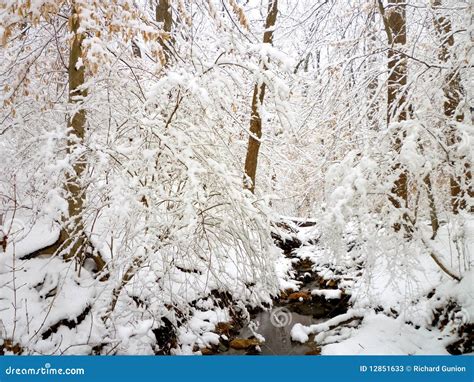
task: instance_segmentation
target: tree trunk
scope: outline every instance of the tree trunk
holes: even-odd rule
[[[260,141],[262,134],[262,122],[259,108],[263,104],[266,86],[264,82],[261,84],[255,84],[252,99],[250,125],[250,132],[246,157],[245,164],[245,170],[244,187],[253,193],[255,189],[255,184],[258,156],[260,145]],[[278,10],[278,0],[269,0],[268,4],[268,8],[263,39],[264,43],[272,44],[273,38],[273,28],[276,22]],[[263,69],[266,70],[266,65],[263,63]]]
[[[380,129],[379,112],[379,105],[377,91],[379,85],[378,80],[378,73],[374,73],[372,78],[370,78],[367,87],[367,107],[368,105],[367,117],[369,128],[373,131],[377,131]],[[368,57],[366,66],[366,70],[370,73],[377,67],[377,58],[375,54],[373,54],[377,38],[375,28],[373,27],[375,15],[375,11],[371,16],[369,29],[370,33],[367,43]]]
[[[437,233],[439,229],[439,221],[434,196],[432,190],[432,186],[431,179],[429,175],[425,175],[424,182],[426,187],[427,193],[430,212],[430,217],[432,229],[432,233],[431,240],[435,240]]]
[[[460,75],[458,70],[452,69],[445,77],[445,82],[443,88],[445,99],[443,107],[445,116],[449,125],[448,136],[447,140],[449,146],[455,146],[459,141],[457,130],[452,122],[463,122],[464,118],[463,113],[458,110],[463,92]],[[434,16],[434,22],[436,31],[441,41],[439,57],[444,63],[449,63],[450,55],[450,49],[454,44],[454,38],[452,32],[451,23],[449,19],[443,16]],[[467,205],[465,192],[462,187],[462,180],[461,176],[451,175],[450,180],[451,207],[454,214],[458,214],[460,210],[466,209]],[[473,197],[473,193],[470,187],[471,177],[470,163],[464,158],[460,158],[464,163],[464,179],[468,188],[469,197]],[[433,0],[432,5],[434,8],[442,6],[442,0]],[[451,158],[451,164],[454,169],[455,159]]]
[[[66,177],[65,187],[67,195],[69,218],[66,223],[66,227],[62,234],[62,239],[63,245],[67,245],[68,250],[65,256],[70,259],[74,258],[82,262],[84,256],[85,246],[87,241],[84,232],[84,224],[82,218],[84,207],[84,201],[85,195],[81,184],[81,180],[86,168],[85,154],[81,154],[76,158],[77,145],[81,145],[84,141],[86,121],[86,113],[84,109],[77,109],[75,105],[80,104],[83,97],[87,96],[87,91],[83,88],[85,70],[83,64],[78,68],[78,63],[83,53],[82,43],[84,38],[84,34],[78,32],[80,25],[78,10],[74,4],[70,22],[70,28],[73,35],[72,44],[70,50],[68,70],[69,92],[69,102],[75,110],[68,123],[69,130],[67,148],[70,155],[73,161],[73,171],[68,173]]]
[[[386,13],[381,0],[378,2],[389,44],[388,57],[388,70],[387,107],[387,123],[406,121],[407,117],[406,97],[405,90],[407,83],[407,67],[406,58],[401,51],[406,43],[407,38],[406,31],[406,4],[404,0],[388,0],[389,9]],[[398,209],[408,207],[408,175],[405,169],[401,169],[401,165],[397,163],[394,167],[394,171],[401,172],[394,184],[389,198],[394,207]],[[394,150],[399,153],[402,145],[403,135],[396,131],[394,137]],[[393,226],[396,231],[399,231],[402,225],[398,223]],[[404,212],[402,220],[407,221],[408,217]]]
[[[172,15],[171,0],[158,0],[158,3],[156,7],[155,17],[157,22],[162,23],[162,30],[168,34],[170,34],[172,29]],[[169,61],[171,56],[171,52],[169,42],[167,43],[165,39],[161,38],[160,37],[159,42],[163,50],[165,57],[166,65]],[[171,36],[169,36],[170,40],[171,42]]]

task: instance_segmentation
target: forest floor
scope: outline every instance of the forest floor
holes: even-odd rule
[[[474,314],[473,270],[466,270],[461,281],[451,280],[428,255],[410,259],[409,268],[402,262],[395,267],[387,263],[387,256],[379,256],[368,266],[368,260],[363,258],[356,237],[348,233],[345,238],[345,255],[349,261],[330,260],[317,225],[296,223],[289,220],[284,223],[284,230],[274,234],[274,241],[283,250],[284,261],[288,262],[280,276],[280,293],[266,309],[249,307],[235,311],[238,301],[233,301],[223,292],[207,300],[203,298],[200,306],[194,305],[188,318],[177,327],[165,318],[163,327],[152,329],[147,320],[131,331],[125,327],[118,329],[123,348],[118,354],[241,354],[297,354],[301,355],[362,354],[471,354],[474,337],[472,318]],[[53,345],[57,336],[63,342],[79,339],[88,345],[62,345],[61,352],[68,354],[89,354],[109,347],[99,335],[103,327],[88,309],[88,302],[94,299],[93,289],[85,286],[95,285],[92,276],[85,273],[80,278],[67,276],[74,273],[71,264],[56,258],[38,258],[15,260],[36,249],[53,243],[58,232],[51,232],[46,224],[38,224],[16,247],[16,257],[7,251],[0,261],[6,272],[0,272],[0,285],[5,285],[0,300],[0,324],[14,322],[17,331],[23,330],[26,339],[41,333],[39,344],[44,347]],[[453,255],[440,249],[449,248],[449,225],[445,223],[433,244],[444,263],[455,269]],[[465,226],[467,259],[473,250],[474,224],[473,220]],[[0,347],[2,353],[19,353],[29,351],[14,343],[3,342]],[[7,287],[13,281],[8,259],[18,262],[17,269],[13,274],[17,289],[7,293]],[[25,303],[27,308],[25,317],[19,313]],[[242,311],[247,311],[250,316],[242,316]],[[221,303],[207,305],[213,300]],[[51,310],[53,304],[59,308]],[[97,344],[92,347],[93,339]]]

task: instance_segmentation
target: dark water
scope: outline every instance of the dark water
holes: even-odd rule
[[[311,296],[310,291],[314,289],[333,289],[336,285],[329,286],[324,279],[314,272],[313,263],[308,260],[301,260],[293,266],[297,274],[296,279],[301,282],[300,291],[305,291],[311,298],[292,300],[291,295],[280,298],[276,303],[273,309],[257,313],[250,323],[241,329],[234,338],[243,339],[253,338],[255,334],[252,330],[253,324],[257,324],[255,332],[266,339],[257,349],[237,350],[231,348],[219,353],[224,355],[241,354],[288,355],[319,354],[320,350],[310,336],[309,342],[303,344],[291,341],[291,329],[297,323],[307,326],[324,322],[332,317],[347,312],[349,296],[343,295],[341,299],[327,300],[321,296]]]
[[[299,323],[303,325],[309,325],[322,322],[324,320],[315,319],[311,316],[303,315],[285,310],[282,311],[280,307],[275,307],[274,309],[258,313],[252,322],[259,324],[256,332],[265,338],[265,342],[260,345],[261,352],[258,354],[267,355],[303,355],[308,352],[316,350],[316,346],[314,342],[310,340],[305,344],[291,341],[290,331],[294,324]],[[241,329],[236,337],[241,338],[249,338],[253,336],[253,332],[248,325]],[[235,350],[231,348],[226,352],[222,353],[223,355],[240,354],[247,354],[246,350]]]

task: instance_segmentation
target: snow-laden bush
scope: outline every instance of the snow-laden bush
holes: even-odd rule
[[[109,27],[105,11],[111,10],[108,3],[101,9],[81,2],[80,18],[85,32],[85,57],[77,62],[76,69],[85,64],[87,95],[72,102],[68,99],[67,72],[63,61],[68,55],[70,35],[66,21],[59,17],[37,18],[26,35],[6,16],[0,20],[18,35],[2,53],[2,87],[13,78],[19,81],[8,85],[1,116],[5,122],[1,143],[1,160],[2,236],[6,244],[0,268],[1,301],[0,318],[4,350],[20,349],[25,353],[145,353],[175,350],[190,353],[210,328],[192,323],[197,311],[220,307],[225,314],[218,319],[231,320],[231,314],[247,315],[246,308],[268,304],[279,287],[274,263],[280,255],[270,236],[269,212],[264,202],[243,189],[241,141],[236,139],[232,116],[222,117],[223,107],[234,108],[235,90],[229,83],[240,79],[238,74],[228,75],[196,53],[186,25],[180,25],[174,41],[180,62],[164,66],[156,36],[151,39],[147,33],[160,33],[145,13],[123,12],[119,24]],[[67,262],[68,248],[57,248],[53,255],[41,256],[41,249],[54,244],[67,222],[69,196],[64,187],[64,179],[74,172],[74,165],[78,158],[85,158],[86,170],[79,180],[85,199],[81,217],[88,242],[87,254]],[[86,132],[83,141],[68,142],[67,120],[80,109],[86,113]],[[222,46],[208,40],[214,37],[211,30],[201,36],[209,45],[205,54],[215,54]],[[165,326],[170,336],[167,344],[159,343],[156,331]],[[236,57],[261,54],[249,43]],[[129,42],[134,36],[144,59],[134,56]],[[48,11],[71,13],[70,3]],[[94,257],[105,264],[100,270]],[[259,71],[258,65],[249,65],[250,70]]]
[[[407,311],[414,300],[426,294],[439,283],[441,277],[460,279],[472,268],[472,242],[469,238],[472,221],[467,211],[454,216],[450,209],[449,186],[445,174],[457,170],[450,167],[440,149],[434,129],[429,129],[417,120],[395,124],[373,145],[364,152],[351,151],[341,162],[331,166],[326,177],[327,192],[320,229],[328,250],[326,260],[339,267],[351,269],[356,273],[360,270],[360,277],[356,288],[358,292],[353,298],[355,303],[374,307],[381,306],[386,308],[393,307],[400,311]],[[391,199],[393,195],[393,184],[402,171],[408,173],[410,198],[407,207],[396,208]],[[394,131],[405,137],[398,154],[391,148]],[[433,213],[440,226],[435,235],[433,227]]]

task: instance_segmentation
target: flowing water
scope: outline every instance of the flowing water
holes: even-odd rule
[[[226,355],[258,354],[267,355],[301,355],[308,354],[315,355],[320,353],[320,349],[311,338],[307,343],[303,344],[291,340],[291,329],[297,323],[307,326],[324,322],[332,317],[347,312],[349,296],[341,295],[341,299],[327,300],[323,297],[310,295],[313,289],[332,289],[337,288],[336,284],[330,285],[314,271],[312,262],[308,260],[299,260],[294,266],[296,278],[300,283],[300,291],[304,291],[306,298],[295,298],[291,295],[285,295],[276,301],[273,309],[259,312],[253,316],[251,322],[240,329],[234,338],[246,340],[254,338],[259,339],[261,335],[265,340],[258,346],[252,346],[244,350],[237,350],[230,348],[219,349],[219,354]],[[278,244],[288,257],[291,257],[291,252],[302,244],[299,240],[289,240],[283,241],[280,237],[275,237]]]
[[[291,341],[290,331],[294,324],[299,323],[303,325],[309,325],[321,322],[325,320],[316,319],[311,316],[303,315],[286,310],[282,310],[282,307],[276,307],[269,311],[264,311],[257,314],[250,324],[242,328],[236,337],[243,338],[251,338],[254,334],[250,327],[257,326],[256,332],[264,337],[265,341],[260,346],[261,351],[256,354],[269,355],[301,355],[318,350],[313,341],[309,341],[305,344]],[[240,354],[255,354],[254,350],[247,351],[243,350],[235,350],[231,348],[223,355]]]

